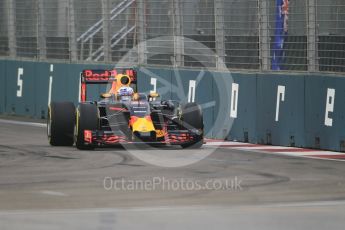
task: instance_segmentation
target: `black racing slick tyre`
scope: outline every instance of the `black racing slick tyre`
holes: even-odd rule
[[[198,135],[196,135],[196,139],[193,141],[189,143],[181,145],[184,148],[201,148],[203,144],[203,136],[204,130],[203,115],[202,111],[201,106],[196,103],[187,103],[186,105],[182,106],[181,116],[181,120],[184,127],[185,128],[189,130],[193,130],[198,132]]]
[[[50,145],[55,146],[73,146],[74,140],[73,136],[74,132],[75,120],[75,105],[71,102],[52,102],[48,107],[47,130],[47,134]]]
[[[87,130],[97,130],[99,125],[99,114],[98,110],[97,105],[93,104],[80,104],[77,110],[76,115],[75,136],[76,147],[80,150],[93,150],[95,146],[91,145],[85,144],[84,137],[84,131]]]

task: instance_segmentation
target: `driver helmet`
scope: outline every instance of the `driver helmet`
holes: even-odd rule
[[[120,88],[117,93],[118,97],[123,101],[130,101],[134,93],[134,91],[131,87],[127,86],[124,86]]]

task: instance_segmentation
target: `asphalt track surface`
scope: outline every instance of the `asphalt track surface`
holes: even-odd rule
[[[141,161],[132,156],[126,149],[120,148],[91,151],[79,151],[72,147],[50,147],[48,143],[43,125],[0,121],[0,230],[17,229],[43,230],[52,229],[199,229],[327,229],[345,229],[345,163],[341,162],[278,156],[262,153],[218,148],[204,160],[186,167],[172,168],[157,167]],[[210,181],[239,181],[241,186],[234,188],[229,186],[224,189],[165,189],[161,186],[150,190],[141,189],[127,190],[105,189],[103,180],[108,177],[115,181],[149,181],[157,177],[172,181],[185,180],[201,184]],[[145,149],[141,151],[158,151],[162,154],[169,154],[169,151],[181,151],[185,154],[192,154],[196,151],[203,151],[211,147],[206,145],[203,150],[161,149]]]

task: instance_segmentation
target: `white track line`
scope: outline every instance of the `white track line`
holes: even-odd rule
[[[210,146],[214,146],[229,145],[253,145],[254,147],[254,144],[244,143],[229,141],[210,141],[206,140],[207,144],[206,145]]]
[[[264,150],[268,149],[266,150],[270,150],[279,149],[277,150],[285,149],[289,150],[290,149],[298,149],[296,148],[290,147],[276,146],[272,146],[268,145],[270,146],[260,146],[244,147],[232,147],[235,149],[253,150]],[[232,148],[231,146],[230,148]]]
[[[60,192],[47,190],[43,190],[38,192],[41,194],[55,196],[68,196],[67,194]]]
[[[282,155],[286,156],[299,157],[313,159],[333,161],[345,162],[345,159],[341,159],[345,157],[345,153],[328,151],[316,150],[307,149],[292,147],[277,146],[265,145],[260,145],[245,143],[229,141],[220,141],[222,140],[215,141],[210,140],[210,142],[206,142],[205,146],[216,148],[216,147],[227,149],[240,150],[254,152],[258,152],[275,155]]]
[[[28,122],[18,121],[8,120],[0,119],[0,123],[9,124],[19,125],[23,125],[35,127],[39,127],[46,128],[46,124],[42,123]]]
[[[307,156],[313,156],[317,155],[326,156],[341,155],[340,156],[344,155],[344,153],[334,152],[322,151],[324,152],[318,151],[304,152],[300,151],[302,152],[275,152],[273,153],[284,154],[296,156],[302,156],[300,155]]]
[[[39,215],[42,214],[46,215],[57,214],[90,214],[94,213],[115,212],[138,212],[175,211],[192,211],[223,210],[235,210],[251,208],[277,208],[300,207],[318,207],[341,206],[345,206],[345,200],[341,200],[339,201],[320,201],[284,203],[279,203],[256,205],[240,205],[231,207],[217,206],[204,206],[200,205],[182,206],[167,206],[145,207],[140,207],[118,208],[100,208],[78,209],[50,209],[28,210],[0,211],[0,216],[13,215],[30,215],[35,214]]]

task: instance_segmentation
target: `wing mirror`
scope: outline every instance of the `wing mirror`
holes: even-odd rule
[[[113,97],[112,96],[112,94],[108,93],[103,93],[102,95],[101,93],[101,98],[105,99]]]
[[[156,99],[157,98],[161,96],[159,94],[155,92],[151,92],[149,95],[149,98],[148,96],[149,101],[155,101]]]

